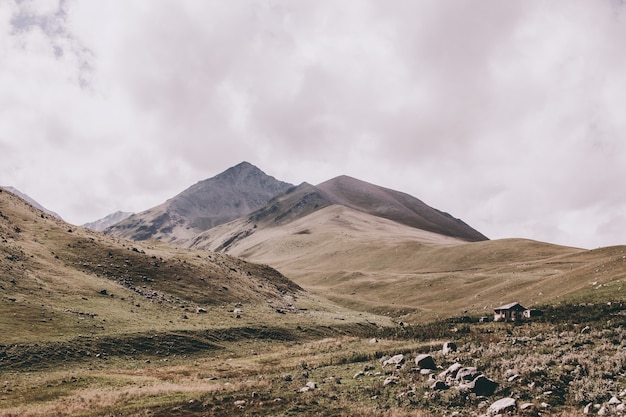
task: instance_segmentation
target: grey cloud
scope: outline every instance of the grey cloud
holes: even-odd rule
[[[77,159],[80,175],[60,172],[55,178],[85,183],[77,188],[96,203],[62,202],[72,214],[63,213],[63,207],[51,207],[69,219],[94,220],[97,206],[136,211],[166,199],[196,181],[247,159],[273,175],[290,182],[318,182],[343,173],[406,192],[461,218],[491,237],[519,236],[583,246],[616,241],[607,224],[621,225],[618,214],[626,209],[625,197],[615,191],[625,177],[624,104],[626,57],[621,51],[625,32],[623,5],[615,1],[457,1],[235,1],[115,1],[107,2],[60,2],[56,9],[35,10],[26,3],[12,3],[13,27],[22,27],[24,39],[36,31],[43,32],[48,58],[12,49],[14,59],[25,59],[35,80],[26,78],[15,67],[0,85],[31,84],[37,102],[30,102],[14,88],[0,102],[24,120],[0,129],[0,139],[14,134],[40,145],[69,165]],[[43,158],[27,155],[26,145],[18,145],[15,166],[48,165]],[[66,73],[80,74],[90,89],[77,93],[64,79]],[[112,207],[116,197],[136,206]],[[35,183],[23,169],[20,178]]]

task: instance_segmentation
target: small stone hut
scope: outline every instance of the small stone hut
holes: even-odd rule
[[[494,310],[494,321],[513,321],[521,319],[524,317],[524,313],[527,309],[517,302],[513,302],[496,308]]]

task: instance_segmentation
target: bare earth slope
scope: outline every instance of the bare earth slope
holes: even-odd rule
[[[160,205],[132,216],[106,230],[107,234],[139,241],[144,240],[160,240],[168,242],[184,241],[203,231],[245,215],[264,206],[271,198],[289,189],[292,185],[275,179],[249,163],[243,162],[212,178],[199,182],[171,199]]]

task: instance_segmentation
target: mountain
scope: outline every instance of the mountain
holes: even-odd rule
[[[133,215],[121,222],[107,229],[106,233],[113,236],[127,238],[138,241],[147,240],[160,240],[170,242],[182,242],[206,230],[248,214],[262,207],[271,199],[293,186],[268,175],[250,163],[243,162],[214,177],[201,181],[162,204],[143,212]]]
[[[11,186],[3,186],[1,187],[8,191],[16,195],[36,208],[58,219],[62,220],[61,216],[53,211],[49,210],[41,205],[35,200],[26,194]]]
[[[520,239],[489,240],[459,220],[428,206],[411,196],[346,177],[339,177],[316,186],[304,183],[275,198],[264,207],[249,215],[206,231],[186,243],[193,248],[224,252],[252,261],[270,265],[306,289],[349,308],[376,313],[386,313],[410,321],[447,317],[468,312],[475,315],[511,301],[518,301],[529,306],[555,302],[592,291],[606,299],[612,297],[611,291],[619,291],[618,284],[626,272],[626,246],[591,251]]]
[[[124,220],[129,217],[135,213],[129,212],[117,211],[108,215],[101,219],[91,222],[83,224],[82,227],[101,232],[110,227]]]
[[[191,240],[187,246],[222,251],[231,251],[234,244],[242,245],[248,247],[261,236],[267,234],[264,230],[285,226],[292,222],[299,220],[303,230],[309,229],[306,224],[308,216],[332,206],[343,207],[342,214],[352,210],[360,214],[350,216],[357,224],[344,223],[345,230],[359,228],[359,224],[378,224],[384,219],[392,222],[380,227],[379,233],[386,234],[382,230],[392,230],[400,237],[413,236],[420,239],[429,234],[428,240],[433,240],[431,235],[438,235],[440,240],[448,238],[462,242],[482,241],[489,239],[462,221],[429,206],[410,195],[378,186],[346,176],[339,176],[316,186],[304,183],[271,200],[266,206],[244,217],[202,233]],[[272,234],[285,234],[285,238],[292,232],[280,233],[273,229]],[[240,248],[233,253],[243,253]],[[256,233],[256,239],[250,238]],[[247,243],[240,242],[247,238]]]
[[[377,186],[346,176],[340,176],[318,185],[317,188],[325,193],[334,203],[369,214],[388,219],[415,228],[461,239],[469,242],[487,240],[486,236],[475,230],[462,221],[427,205],[418,199],[408,194]]]

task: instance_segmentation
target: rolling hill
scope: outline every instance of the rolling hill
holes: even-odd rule
[[[278,311],[296,311],[294,304],[307,301],[309,297],[299,286],[268,266],[255,264],[227,255],[171,248],[168,244],[153,242],[149,245],[114,238],[66,223],[44,213],[10,192],[0,189],[0,329],[3,335],[3,343],[34,341],[63,341],[86,335],[112,335],[185,330],[201,326],[214,328],[238,323],[224,307],[242,303],[250,311],[271,315]],[[252,320],[258,323],[258,318],[244,317],[239,324]],[[308,320],[300,315],[299,320]]]
[[[247,214],[264,206],[270,199],[292,187],[292,185],[275,179],[249,163],[243,162],[214,177],[201,181],[160,205],[134,215],[107,229],[106,233],[112,236],[131,239],[136,241],[151,240],[159,240],[167,242],[177,242],[189,239],[201,232]]]
[[[566,300],[626,300],[626,291],[622,291],[621,283],[626,279],[626,246],[619,246],[591,251],[521,239],[509,239],[473,242],[405,226],[397,222],[336,204],[327,206],[287,223],[258,221],[257,213],[202,233],[189,244],[195,248],[226,252],[253,261],[271,265],[306,289],[353,309],[387,314],[409,322],[464,315],[490,315],[494,307],[512,301],[518,301],[527,306],[559,303]],[[278,210],[276,218],[290,212]]]

